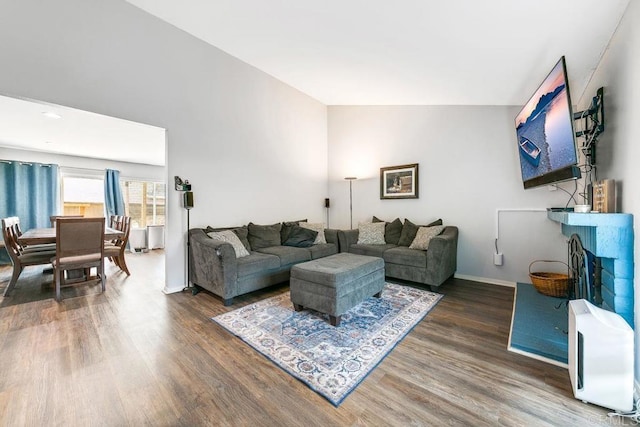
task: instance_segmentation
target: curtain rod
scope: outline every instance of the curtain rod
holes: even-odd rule
[[[10,160],[0,159],[0,163],[4,163],[8,164],[17,163],[21,165],[33,166],[34,163],[29,162],[25,162],[13,160],[13,161]],[[42,167],[52,167],[52,164],[47,164],[35,163],[38,165]]]

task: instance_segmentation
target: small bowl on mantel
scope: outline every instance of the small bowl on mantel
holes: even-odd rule
[[[574,207],[574,212],[579,213],[589,213],[591,210],[591,206],[586,204],[576,204]]]

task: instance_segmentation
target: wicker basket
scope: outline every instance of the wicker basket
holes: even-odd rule
[[[546,260],[534,260],[529,266],[529,275],[533,285],[537,291],[545,295],[555,297],[567,297],[569,288],[569,277],[567,274],[547,272],[532,272],[531,268],[534,264],[539,262],[550,263],[560,263],[568,267],[566,263],[560,261]]]

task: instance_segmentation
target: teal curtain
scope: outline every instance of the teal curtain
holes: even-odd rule
[[[124,200],[120,186],[119,177],[119,171],[117,170],[107,169],[105,175],[104,184],[105,182],[105,211],[107,222],[111,215],[125,215],[125,209]]]
[[[32,228],[50,227],[49,217],[56,214],[59,197],[59,165],[51,164],[32,163],[16,161],[0,160],[0,218],[15,216],[19,217],[22,231]],[[4,248],[0,253],[0,263],[11,263]]]

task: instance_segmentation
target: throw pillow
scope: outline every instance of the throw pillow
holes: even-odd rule
[[[442,225],[436,225],[438,226],[424,227],[419,227],[415,238],[409,247],[412,249],[427,250],[432,239],[443,231],[445,227]]]
[[[426,227],[436,226],[439,225],[443,225],[443,223],[442,219],[438,219],[426,225]]]
[[[399,237],[398,245],[403,246],[409,246],[414,240],[419,227],[430,227],[439,225],[443,225],[442,219],[438,219],[426,225],[418,225],[414,224],[409,220],[405,218],[405,220],[401,234],[400,239]]]
[[[409,219],[405,219],[401,234],[397,245],[404,246],[410,246],[414,239],[418,230],[419,226],[415,225]]]
[[[300,247],[309,247],[313,245],[318,234],[316,231],[306,228],[295,225],[289,230],[287,240],[283,241],[283,245],[287,246]]]
[[[281,233],[281,241],[283,245],[286,240],[287,240],[290,232],[293,227],[298,225],[301,222],[305,222],[308,220],[304,219],[303,220],[293,221],[288,221],[282,222]]]
[[[231,230],[224,230],[226,231],[213,232],[207,233],[211,238],[217,240],[231,244],[233,248],[237,258],[239,258],[250,255],[249,253],[237,235]]]
[[[241,227],[239,227],[232,230],[238,237],[246,249],[248,251],[252,250],[248,240],[248,228],[245,226]]]
[[[247,226],[238,227],[234,228],[228,227],[218,228],[214,228],[208,225],[207,228],[203,230],[208,234],[212,232],[217,232],[231,230],[236,234],[248,252],[252,250],[251,249],[248,239],[248,231]]]
[[[314,246],[316,244],[327,244],[324,232],[324,224],[322,223],[306,223],[302,222],[298,226],[305,228],[315,231],[318,233],[314,242]]]
[[[269,225],[260,225],[249,223],[248,228],[248,239],[252,250],[256,250],[262,248],[281,245],[281,238],[280,234],[281,230],[281,225],[280,223]]]
[[[374,222],[372,223],[359,223],[358,228],[358,239],[357,244],[371,244],[373,245],[386,244],[384,235],[385,229],[385,222]]]
[[[391,222],[387,222],[385,226],[385,241],[389,244],[393,244],[397,245],[400,238],[403,226],[402,221],[398,218]],[[374,215],[372,222],[374,223],[379,222],[383,222]]]

